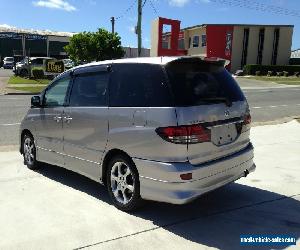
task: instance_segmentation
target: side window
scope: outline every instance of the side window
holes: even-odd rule
[[[193,47],[199,47],[199,36],[197,35],[193,37]]]
[[[49,89],[47,89],[45,94],[44,97],[44,106],[48,107],[52,107],[63,106],[64,104],[66,95],[70,81],[70,79],[68,76],[67,78],[63,78],[58,80],[51,85]]]
[[[113,72],[110,84],[110,106],[115,107],[168,107],[172,105],[171,97],[164,73],[162,68],[160,65],[144,64],[117,64],[113,66]]]
[[[201,37],[202,39],[201,46],[204,47],[206,47],[206,42],[207,44],[206,39],[206,35],[204,34],[203,33]]]
[[[70,101],[69,106],[88,106],[99,107],[108,105],[107,96],[107,90],[109,75],[107,72],[95,72],[91,73],[86,73],[75,77],[70,97]]]

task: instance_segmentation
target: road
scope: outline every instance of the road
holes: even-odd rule
[[[250,106],[252,117],[252,122],[257,123],[275,121],[296,116],[300,117],[300,87],[290,87],[285,85],[283,86],[277,84],[266,82],[261,82],[245,79],[237,79],[248,100]],[[31,95],[2,95],[0,98],[0,133],[1,131],[0,145],[18,145],[18,134],[19,124],[29,108]]]

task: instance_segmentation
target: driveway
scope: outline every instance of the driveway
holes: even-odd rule
[[[262,233],[271,234],[279,233],[293,235],[298,239],[298,250],[300,242],[300,170],[300,123],[293,121],[285,124],[254,127],[251,133],[252,141],[255,147],[255,161],[257,165],[257,171],[247,177],[225,187],[210,193],[190,204],[182,206],[178,206],[152,202],[147,202],[143,209],[135,213],[129,214],[119,211],[111,205],[104,187],[79,175],[57,167],[45,165],[37,172],[31,171],[23,166],[21,156],[16,152],[0,152],[0,219],[1,223],[0,232],[1,237],[0,249],[202,249],[213,248],[229,250],[240,249],[239,238],[240,234],[258,234]]]

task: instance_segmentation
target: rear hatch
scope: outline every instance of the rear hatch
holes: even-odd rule
[[[189,134],[186,140],[187,146],[187,159],[194,165],[221,158],[239,151],[246,147],[249,143],[250,124],[251,120],[248,104],[240,88],[229,72],[224,67],[224,61],[218,60],[212,61],[208,61],[197,58],[181,58],[167,64],[165,68],[168,76],[170,87],[174,96],[177,115],[178,127],[185,127]]]

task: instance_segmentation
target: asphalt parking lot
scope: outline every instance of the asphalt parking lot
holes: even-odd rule
[[[79,175],[57,167],[45,165],[37,172],[31,171],[24,167],[21,156],[15,151],[0,153],[0,219],[1,223],[0,232],[1,237],[0,249],[184,249],[205,249],[209,248],[224,249],[241,249],[238,238],[242,234],[254,234],[265,233],[270,234],[281,233],[293,235],[297,238],[299,248],[300,230],[300,174],[299,170],[300,162],[300,124],[295,121],[286,124],[262,126],[253,128],[251,137],[255,147],[255,161],[257,165],[257,171],[247,177],[225,187],[210,193],[190,204],[182,206],[177,206],[152,202],[147,202],[143,209],[135,213],[129,214],[117,210],[110,202],[104,187]]]

